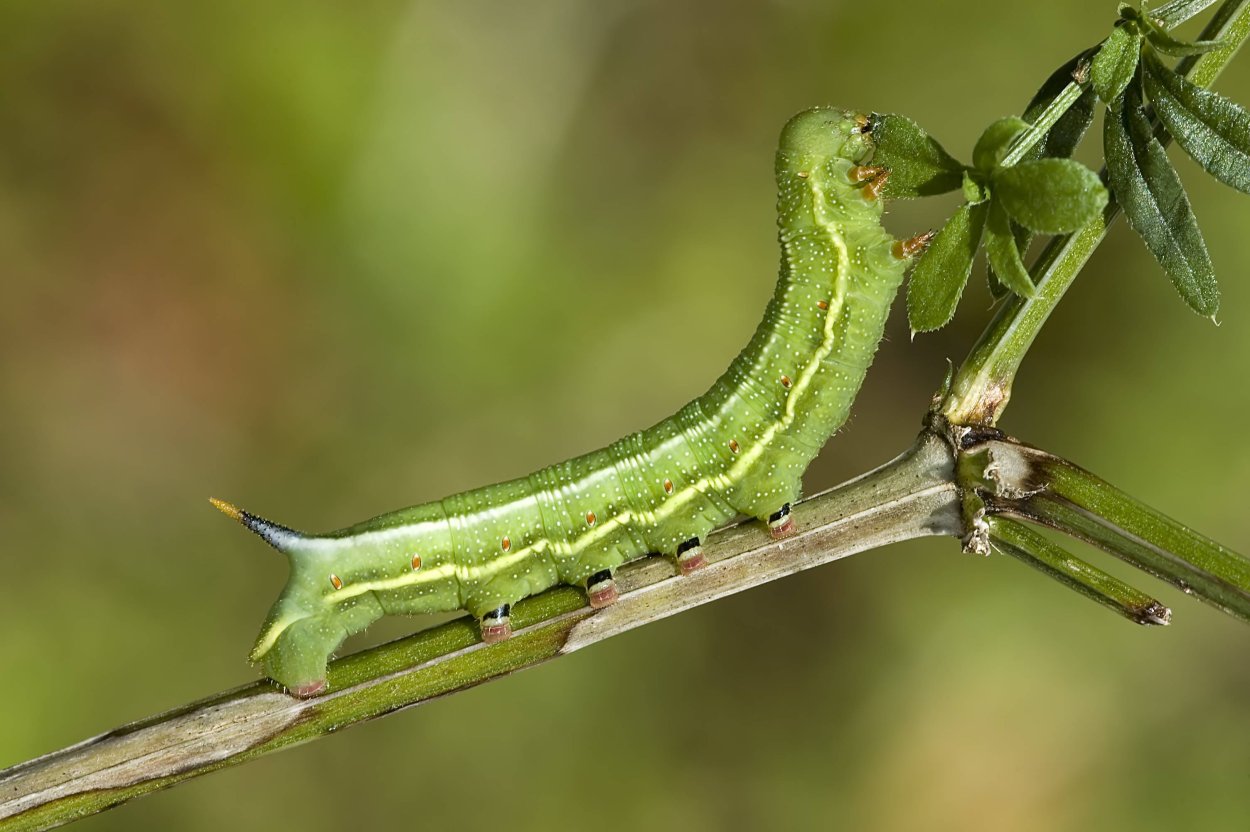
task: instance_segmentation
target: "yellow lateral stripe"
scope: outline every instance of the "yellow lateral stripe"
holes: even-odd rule
[[[845,305],[850,261],[845,242],[836,232],[827,215],[827,203],[823,191],[815,181],[808,183],[813,193],[818,224],[825,232],[839,256],[835,286],[824,321],[823,338],[810,363],[804,367],[787,397],[784,416],[766,429],[760,439],[745,450],[727,472],[706,476],[674,494],[655,510],[646,512],[642,518],[652,525],[668,517],[705,491],[709,487],[726,488],[738,481],[763,453],[776,435],[791,425],[796,417],[798,402],[819,371],[821,362],[834,348],[836,323]],[[509,555],[479,565],[463,568],[466,577],[489,580],[501,570],[512,566],[535,552],[540,552],[551,546],[570,555],[581,551],[632,520],[632,513],[628,509],[569,542],[544,539]],[[453,562],[432,569],[409,573],[392,578],[350,584],[324,597],[329,603],[337,603],[369,591],[384,591],[418,585],[455,575],[458,568]],[[422,521],[413,524],[347,538],[321,539],[317,542],[332,540],[334,546],[358,542],[360,538],[397,536],[412,533],[421,526],[440,524],[444,521]],[[293,621],[276,622],[254,650],[253,661],[258,660]]]
[[[823,192],[815,182],[811,186],[819,217],[819,223],[825,230],[839,255],[835,290],[825,317],[822,342],[814,354],[814,360],[804,368],[787,399],[785,415],[767,429],[761,439],[752,445],[735,462],[728,473],[704,477],[673,495],[653,512],[647,512],[643,519],[653,525],[671,515],[710,486],[729,486],[744,475],[747,469],[761,456],[777,433],[792,424],[797,414],[798,400],[819,371],[821,360],[834,348],[834,328],[845,302],[847,274],[849,270],[849,258],[845,243],[833,230],[824,210],[826,204]],[[544,539],[511,555],[464,569],[468,577],[489,579],[502,570],[512,566],[534,551],[543,551],[549,544],[571,555],[585,549],[632,519],[631,512],[627,510],[569,542]],[[327,600],[335,602],[372,590],[386,590],[421,584],[448,576],[447,565],[427,573],[415,572],[393,578],[350,585],[327,596]]]
[[[553,542],[545,538],[504,557],[500,557],[482,564],[464,567],[448,563],[427,572],[413,572],[392,578],[350,584],[324,597],[332,604],[371,591],[396,589],[419,585],[459,573],[470,579],[490,578],[503,569],[510,568],[530,555],[544,551],[550,546],[567,549],[570,554],[580,548],[591,545],[598,540],[609,535],[617,528],[629,522],[633,518],[628,510],[599,525],[581,536],[572,544]]]
[[[254,647],[250,657],[251,662],[258,662],[271,648],[283,631],[303,617],[286,616],[273,623]]]

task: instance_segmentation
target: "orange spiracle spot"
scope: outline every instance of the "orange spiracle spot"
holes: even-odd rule
[[[792,381],[788,375],[783,374],[780,378],[780,381],[783,387],[787,388],[787,389],[791,387]]]
[[[822,310],[828,310],[829,306],[829,302],[822,300],[817,302],[817,307]]]
[[[586,522],[588,526],[593,526],[596,522],[596,514],[592,511],[588,511],[585,516]]]
[[[411,567],[413,571],[419,570],[422,566],[422,559],[420,555],[413,555],[411,562]]]
[[[502,550],[506,552],[510,550],[511,546],[511,542],[509,537],[506,536],[502,538],[501,545]]]
[[[330,581],[334,589],[338,590],[342,589],[343,585],[343,581],[339,576],[335,574],[330,574]]]
[[[674,489],[673,482],[669,479],[665,479],[663,483],[663,488],[667,494],[672,494]]]
[[[807,179],[810,174],[806,171],[798,171],[797,176],[802,179]]]
[[[740,450],[740,445],[736,440],[732,439],[728,441],[728,446],[732,453],[737,454]]]

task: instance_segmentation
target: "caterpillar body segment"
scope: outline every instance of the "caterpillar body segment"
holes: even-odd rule
[[[215,500],[214,504],[288,555],[292,575],[265,622],[251,657],[297,696],[324,691],[327,657],[348,637],[382,616],[465,609],[480,620],[484,641],[499,641],[511,635],[510,604],[557,584],[582,585],[595,608],[611,604],[618,597],[613,575],[619,565],[654,552],[673,557],[684,574],[705,564],[701,543],[712,529],[741,513],[759,519],[778,537],[795,530],[789,507],[800,496],[801,476],[828,438],[843,424],[881,338],[889,308],[909,260],[928,241],[922,237],[898,244],[882,227],[880,190],[889,171],[868,165],[873,147],[865,115],[822,107],[796,115],[783,129],[776,161],[781,262],[777,288],[751,341],[707,392],[665,420],[603,448],[516,479],[384,515],[327,535],[304,535]]]

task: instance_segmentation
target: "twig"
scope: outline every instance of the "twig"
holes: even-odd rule
[[[655,557],[627,565],[616,576],[622,595],[616,605],[594,612],[579,591],[563,587],[524,601],[514,608],[515,636],[489,647],[480,643],[475,627],[464,618],[336,661],[330,667],[330,694],[307,700],[292,699],[268,682],[256,683],[114,731],[0,772],[0,831],[47,829],[103,810],[149,792],[524,669],[670,615],[857,552],[916,537],[962,534],[950,446],[926,431],[911,450],[881,468],[806,501],[795,508],[798,535],[775,542],[755,522],[736,525],[715,533],[704,548],[710,566],[681,579],[669,562]]]
[[[1160,602],[1076,557],[1025,525],[998,517],[992,517],[987,519],[990,545],[995,550],[1011,556],[1040,571],[1088,598],[1137,623],[1145,625],[1167,625],[1170,621],[1171,611]]]
[[[985,524],[969,511],[985,519],[1004,514],[1044,525],[1101,549],[1239,619],[1250,622],[1250,560],[1192,530],[1068,461],[1005,436],[971,444],[960,454],[959,475],[967,490],[964,501],[965,523],[971,528],[981,527],[992,546],[995,534],[1035,555],[1032,533],[1012,534],[1017,525]],[[1099,589],[1126,608],[1141,605],[1142,597],[1131,597],[1102,581]],[[1074,583],[1053,570],[1045,570],[1071,587]],[[1057,566],[1062,553],[1049,552]]]

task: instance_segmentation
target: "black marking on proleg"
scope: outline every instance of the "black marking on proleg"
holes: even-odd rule
[[[775,523],[783,519],[791,513],[791,507],[789,503],[786,503],[776,512],[769,517],[769,523]]]
[[[692,538],[682,543],[677,547],[676,554],[679,555],[696,547],[700,546],[700,542],[698,538]]]
[[[592,587],[601,582],[612,580],[612,571],[606,569],[595,573],[588,578],[586,583],[587,587]]]
[[[482,617],[483,621],[490,619],[504,619],[510,617],[510,604],[504,604],[496,609],[488,612]]]

